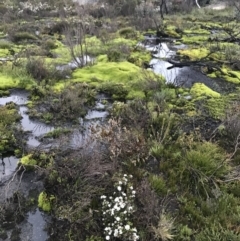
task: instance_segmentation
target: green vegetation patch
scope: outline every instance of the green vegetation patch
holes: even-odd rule
[[[11,88],[17,87],[19,82],[17,80],[10,76],[3,74],[0,72],[0,89],[4,89],[3,90]]]
[[[186,56],[190,58],[188,59],[195,61],[195,60],[199,60],[205,57],[209,54],[209,50],[206,48],[200,47],[202,48],[193,48],[180,50],[179,49],[177,53],[181,55],[182,56]]]
[[[135,51],[131,53],[127,60],[132,63],[140,67],[142,67],[144,63],[149,63],[152,57],[151,58],[151,53],[148,51],[144,51],[143,49],[139,51]]]
[[[10,63],[7,65],[2,66],[4,67],[0,67],[0,89],[4,90],[12,88],[24,88],[28,89],[34,84],[34,80],[26,73],[26,70],[22,67],[20,67],[12,68]]]
[[[76,82],[85,82],[90,84],[96,87],[102,87],[100,86],[107,83],[110,85],[121,85],[127,89],[128,93],[127,98],[142,97],[144,96],[142,91],[137,84],[143,78],[143,74],[142,69],[135,65],[126,61],[122,62],[111,62],[103,63],[105,62],[100,62],[95,65],[86,67],[81,69],[79,69],[73,72],[73,80]]]
[[[9,54],[9,53],[8,49],[0,49],[0,57],[3,58],[7,57]],[[0,63],[1,63],[1,62],[0,61]]]
[[[207,36],[205,35],[195,35],[191,36],[187,35],[189,36],[184,35],[181,39],[182,42],[186,44],[201,44],[207,41],[208,41],[209,37],[207,34]]]
[[[228,67],[225,67],[227,66],[221,68],[221,71],[218,70],[213,72],[214,73],[208,74],[209,77],[214,78],[222,78],[229,82],[236,84],[239,84],[240,82],[240,71],[236,71],[232,70]]]
[[[190,91],[190,94],[192,94],[194,98],[202,97],[206,96],[208,97],[219,98],[221,97],[220,93],[219,93],[215,91],[214,91],[205,85],[206,84],[200,83],[195,83],[192,87]]]
[[[47,212],[51,211],[52,207],[52,203],[55,198],[53,195],[49,196],[48,196],[46,192],[42,192],[39,194],[38,201],[38,207],[42,209],[43,211]]]
[[[205,29],[197,28],[192,28],[190,29],[184,29],[183,32],[185,34],[189,34],[204,35],[209,35],[210,33],[210,31]],[[198,25],[195,26],[199,27]]]
[[[229,103],[230,99],[226,96],[221,96],[221,98],[211,98],[207,100],[206,99],[205,105],[211,117],[212,116],[213,118],[222,119],[226,114],[226,109]]]
[[[16,108],[15,104],[11,103],[8,104],[4,106],[0,106],[0,153],[8,152],[9,151],[13,151],[15,146],[16,146],[16,139],[14,135],[14,123],[20,119],[20,117],[16,109]]]
[[[19,164],[20,164],[28,168],[30,167],[30,168],[37,164],[37,161],[36,160],[32,158],[32,154],[28,154],[30,155],[27,155],[21,158],[20,162],[19,160]]]

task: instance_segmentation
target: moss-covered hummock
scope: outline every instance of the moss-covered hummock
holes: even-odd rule
[[[190,94],[193,95],[194,98],[204,97],[204,96],[216,98],[222,97],[221,96],[218,92],[214,91],[205,85],[206,84],[200,83],[195,83],[192,87],[190,91]]]
[[[217,77],[222,78],[229,82],[236,84],[239,84],[240,82],[240,71],[234,71],[227,67],[223,67],[222,69],[221,67],[221,73],[220,71],[216,71],[208,75],[208,76],[212,78],[216,78]]]
[[[37,161],[36,160],[32,158],[32,154],[28,154],[30,155],[27,155],[21,158],[21,161],[20,159],[19,164],[23,165],[24,166],[30,168],[28,167],[32,167],[37,164]]]
[[[209,35],[198,35],[188,36],[184,35],[181,39],[182,42],[186,44],[200,44],[205,42],[208,41],[209,37]]]
[[[132,52],[128,58],[128,61],[140,67],[143,67],[144,63],[149,63],[152,57],[151,58],[151,53],[148,51],[141,50],[139,51]]]
[[[128,90],[129,94],[127,96],[128,100],[137,97],[144,97],[143,91],[139,88],[138,84],[142,79],[144,75],[143,70],[139,67],[131,63],[126,61],[122,62],[99,62],[95,65],[86,67],[81,69],[77,69],[73,74],[73,82],[85,82],[90,84],[96,87],[102,87],[100,86],[107,83],[110,85],[121,85]]]
[[[0,66],[0,89],[3,90],[14,88],[22,88],[29,89],[32,84],[33,86],[34,81],[27,73],[24,67],[13,67],[12,63],[8,62],[2,66]],[[21,59],[22,63],[27,59]]]
[[[15,133],[14,128],[14,124],[21,118],[16,109],[15,103],[10,103],[4,106],[0,106],[0,153],[4,153],[10,151],[14,151],[14,149],[16,146],[16,139],[14,133]]]
[[[186,49],[178,50],[178,54],[182,55],[180,56],[185,56],[189,57],[189,59],[193,61],[201,59],[205,57],[209,54],[209,50],[206,48],[189,48],[191,49]]]
[[[50,197],[45,193],[47,192],[42,192],[39,194],[38,201],[38,207],[44,211],[47,212],[51,211],[52,206],[52,202],[55,198],[52,194]]]
[[[0,89],[4,89],[2,90],[6,89],[13,88],[17,87],[18,83],[18,81],[14,79],[10,76],[8,76],[4,74],[0,73]]]

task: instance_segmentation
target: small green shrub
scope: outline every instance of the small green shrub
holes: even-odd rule
[[[149,177],[149,181],[151,186],[158,195],[165,195],[167,193],[167,189],[165,180],[160,176],[156,175],[152,175]]]
[[[45,62],[44,59],[40,58],[30,58],[27,63],[26,66],[27,73],[31,75],[35,80],[40,81],[41,81],[48,78],[50,74]]]
[[[51,39],[49,39],[45,41],[43,45],[43,46],[46,50],[50,50],[55,49],[58,47],[55,41]]]
[[[113,62],[119,62],[122,58],[122,53],[120,51],[114,50],[116,51],[112,50],[110,51],[109,51],[107,55],[108,59],[108,61]]]
[[[163,154],[164,148],[164,146],[163,145],[159,143],[155,143],[151,148],[150,150],[150,154],[157,159],[160,159]]]
[[[119,35],[126,38],[135,38],[137,37],[137,33],[136,30],[131,27],[125,27],[127,28],[123,28],[119,30]]]
[[[17,33],[13,33],[9,36],[12,42],[17,43],[22,41],[31,40],[37,40],[38,38],[34,35],[28,32],[15,32]]]
[[[50,28],[49,33],[53,34],[55,33],[62,34],[64,31],[65,30],[69,27],[69,24],[65,21],[59,21],[61,22],[57,22],[53,24]]]
[[[111,96],[115,99],[121,100],[125,100],[129,92],[126,87],[120,84],[116,84],[111,82],[105,82],[99,89],[100,91],[107,94]]]
[[[5,40],[0,40],[0,49],[9,49],[13,46],[12,43],[9,42]]]
[[[209,227],[205,228],[205,229],[195,236],[195,240],[198,241],[235,241],[239,241],[240,239],[240,235],[236,233],[235,233],[231,230],[227,230],[223,229],[220,225],[214,224]]]
[[[193,236],[193,230],[186,225],[180,225],[178,228],[179,232],[177,236],[177,240],[182,241],[190,241],[191,239],[192,234]]]
[[[194,149],[187,151],[185,158],[184,158],[186,162],[186,165],[196,170],[201,172],[205,175],[208,176],[213,175],[216,177],[220,177],[226,173],[227,169],[227,168],[224,162],[225,158],[226,158],[224,153],[222,149],[217,145],[213,143],[209,142],[202,142],[204,143],[199,143]]]

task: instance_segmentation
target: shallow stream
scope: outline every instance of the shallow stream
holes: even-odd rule
[[[54,129],[54,125],[46,125],[45,123],[35,120],[31,120],[27,113],[28,109],[26,105],[28,97],[28,92],[21,90],[12,90],[10,96],[0,98],[0,105],[4,105],[9,102],[13,102],[17,104],[19,108],[19,112],[22,117],[20,124],[23,131],[27,133],[27,147],[31,149],[38,148],[48,148],[52,145],[50,142],[50,146],[40,142],[41,137]],[[15,175],[19,159],[14,156],[3,157],[0,163],[0,203],[5,201],[7,198],[11,197],[14,192],[20,189],[28,197],[28,191],[33,188],[40,190],[43,188],[42,182],[38,180],[34,180],[30,177],[27,177],[21,181],[21,189],[18,184],[19,177]],[[96,101],[96,105],[93,109],[89,110],[85,118],[79,120],[79,128],[74,127],[68,141],[71,148],[78,148],[86,144],[89,139],[89,135],[91,135],[91,126],[95,125],[96,126],[100,124],[103,119],[107,117],[108,113],[106,109],[106,105],[102,104],[102,100],[105,99],[105,96],[99,95]],[[21,240],[28,241],[46,241],[48,237],[45,227],[50,218],[49,216],[41,212],[38,208],[33,211],[26,214],[27,218],[17,226],[21,229],[21,235],[20,233]],[[8,233],[9,238],[4,240],[10,240],[11,230]],[[56,144],[61,146],[61,143]]]
[[[155,74],[161,74],[165,78],[167,83],[172,83],[176,85],[181,86],[188,88],[191,88],[194,83],[203,83],[210,88],[215,91],[222,93],[228,93],[232,91],[234,87],[234,84],[228,83],[225,81],[217,78],[215,79],[209,77],[202,73],[198,67],[176,67],[169,69],[167,69],[173,65],[166,60],[175,57],[177,53],[175,52],[179,49],[185,49],[189,46],[183,44],[179,45],[176,45],[169,43],[164,42],[156,45],[152,44],[145,45],[145,48],[152,53],[152,58],[149,64],[153,70]],[[149,37],[145,36],[145,39],[150,39],[150,43],[154,42],[154,36]]]

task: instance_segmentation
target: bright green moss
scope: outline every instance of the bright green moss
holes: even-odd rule
[[[97,58],[97,62],[101,62],[106,63],[108,62],[108,58],[106,54],[104,55],[99,55]]]
[[[9,50],[7,49],[0,49],[0,58],[3,58],[8,56],[9,54]]]
[[[5,75],[6,74],[2,74],[0,71],[0,89],[7,89],[17,87],[19,82],[15,79],[13,79],[13,77]]]
[[[217,92],[214,91],[205,85],[206,84],[200,83],[195,83],[192,87],[190,91],[190,94],[194,97],[196,98],[205,96],[209,97],[218,98],[222,96]]]
[[[85,82],[90,84],[96,87],[100,87],[101,84],[107,83],[115,85],[120,84],[129,91],[127,98],[144,97],[143,93],[139,87],[137,83],[143,78],[143,70],[135,65],[131,63],[125,61],[123,62],[111,62],[103,63],[105,62],[100,62],[95,65],[86,67],[81,69],[78,69],[73,72],[73,82]]]
[[[209,50],[206,48],[192,48],[188,49],[178,50],[178,53],[183,56],[188,56],[192,61],[201,59],[205,57],[209,54]]]
[[[141,69],[133,64],[132,64],[128,62],[114,62],[102,63],[100,62],[95,65],[86,67],[81,69],[78,69],[73,72],[73,77],[76,81],[83,82],[91,82],[95,80],[96,78],[97,82],[109,81],[113,81],[119,83],[119,82],[124,83],[129,83],[129,81],[134,81],[138,79],[139,78],[135,75],[139,73]]]
[[[37,164],[37,161],[36,160],[32,158],[32,154],[29,154],[29,155],[22,157],[20,161],[19,160],[19,164],[20,164],[26,167],[31,167]]]
[[[205,105],[209,113],[213,118],[220,119],[224,117],[226,113],[227,103],[228,105],[228,99],[226,97],[222,96],[222,97],[217,99],[213,98],[206,100],[206,104]]]
[[[139,51],[132,52],[128,58],[128,61],[135,64],[136,65],[140,67],[142,67],[144,63],[149,63],[152,57],[151,56],[150,52],[148,51],[141,50]]]
[[[183,30],[184,34],[189,34],[204,35],[209,35],[210,33],[210,31],[205,29],[197,28],[192,28],[190,29],[185,29]]]
[[[176,31],[176,27],[171,25],[167,26],[167,27],[165,31],[165,33],[171,37],[176,38],[180,38],[181,37]]]
[[[69,63],[72,59],[70,52],[70,49],[66,46],[62,44],[62,43],[58,41],[56,45],[57,47],[56,49],[52,50],[53,53],[57,55],[57,59],[54,60],[55,61],[58,63],[65,64]],[[52,62],[53,60],[53,59],[46,58],[47,62]],[[77,51],[76,49],[75,51]]]
[[[11,63],[6,64],[8,65],[4,65],[4,68],[0,69],[0,89],[4,89],[15,88],[23,88],[28,89],[34,84],[34,80],[28,75],[24,69],[18,68],[13,68],[12,70]]]
[[[181,39],[182,42],[186,44],[200,44],[207,41],[209,38],[209,36],[203,35],[198,35],[188,36],[184,35]]]
[[[216,77],[225,79],[227,81],[235,84],[239,84],[240,82],[240,71],[234,71],[229,68],[225,67],[221,68],[221,73],[220,71],[216,71],[208,75],[209,77],[216,78]]]
[[[51,211],[52,207],[52,202],[55,198],[52,194],[49,198],[48,195],[47,196],[46,192],[42,192],[39,194],[38,201],[38,207],[42,209],[43,211],[47,212]]]

